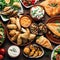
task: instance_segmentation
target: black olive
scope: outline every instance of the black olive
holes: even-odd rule
[[[39,23],[38,28],[39,26],[39,35],[47,33],[47,28],[43,23]]]
[[[38,25],[36,23],[32,23],[30,27],[31,34],[32,33],[38,35]]]

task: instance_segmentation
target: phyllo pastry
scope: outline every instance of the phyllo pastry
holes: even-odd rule
[[[46,0],[41,3],[39,4],[41,5],[45,8],[46,12],[49,16],[54,16],[58,14],[60,14],[60,0]]]
[[[46,25],[51,32],[55,35],[59,37],[60,37],[60,23],[47,23]]]
[[[36,41],[36,43],[46,48],[53,50],[53,48],[50,42],[46,37],[42,36],[40,36]]]

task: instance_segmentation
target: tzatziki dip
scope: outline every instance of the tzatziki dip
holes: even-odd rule
[[[13,58],[15,58],[19,56],[20,52],[20,48],[18,46],[12,45],[14,46],[10,46],[8,49],[8,55]]]

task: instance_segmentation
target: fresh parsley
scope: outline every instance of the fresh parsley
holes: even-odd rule
[[[58,19],[57,21],[56,19],[55,23],[59,23]]]
[[[57,30],[60,34],[60,28],[57,28]]]
[[[52,4],[47,4],[52,7],[57,7],[58,4],[56,3],[50,3]]]

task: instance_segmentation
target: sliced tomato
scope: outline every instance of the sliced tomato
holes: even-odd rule
[[[56,60],[60,60],[60,54],[57,54],[56,56]]]
[[[3,60],[4,57],[2,56],[4,55],[0,55],[0,60]]]
[[[35,2],[35,0],[32,0],[32,2]]]
[[[32,0],[32,5],[34,5],[35,1],[36,0]]]
[[[0,54],[5,55],[6,51],[4,48],[1,48],[0,50]]]
[[[0,36],[0,40],[2,38],[1,34]]]

